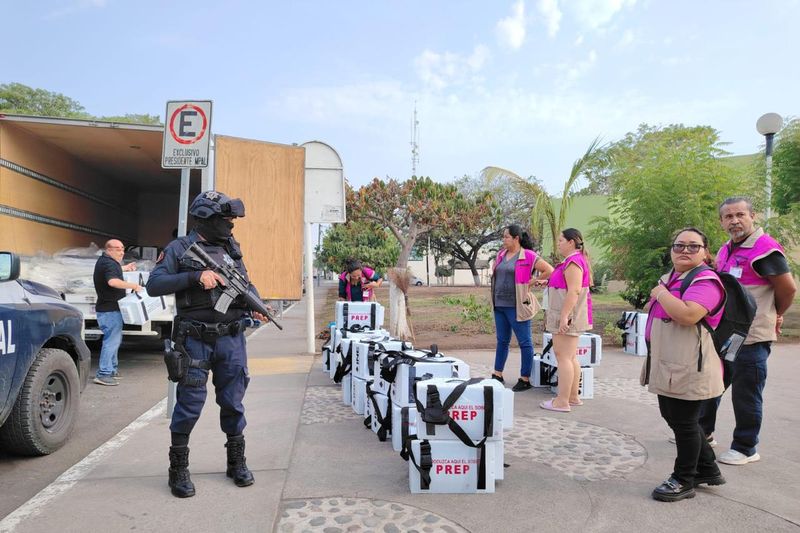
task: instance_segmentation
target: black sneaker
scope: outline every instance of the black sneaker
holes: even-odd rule
[[[532,384],[528,381],[523,380],[520,378],[516,384],[512,387],[512,391],[517,392],[525,391],[532,388]]]
[[[724,485],[726,482],[726,480],[720,472],[715,473],[717,474],[707,476],[703,475],[699,475],[695,477],[694,482],[694,486],[696,487],[704,484],[709,486],[713,486]]]
[[[504,378],[495,374],[493,374],[492,373],[491,378],[496,380],[500,382],[500,383],[504,383]]]
[[[696,493],[693,485],[684,485],[674,478],[670,477],[652,492],[652,497],[657,500],[667,502],[672,502],[695,497]]]

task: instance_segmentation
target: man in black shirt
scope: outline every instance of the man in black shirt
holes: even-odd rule
[[[103,339],[98,368],[94,382],[101,385],[114,386],[118,384],[118,351],[122,338],[123,321],[118,302],[126,295],[126,288],[137,292],[143,289],[139,284],[124,281],[123,271],[133,271],[136,267],[136,263],[131,263],[123,267],[121,263],[124,255],[124,247],[122,242],[113,238],[106,242],[103,253],[96,263],[93,278],[95,289],[97,294],[96,311],[97,322],[103,334]]]

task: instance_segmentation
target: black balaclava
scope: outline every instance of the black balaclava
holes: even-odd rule
[[[196,230],[209,242],[214,244],[223,245],[227,243],[232,236],[232,230],[234,226],[233,222],[227,220],[219,215],[214,215],[205,219],[197,219]]]

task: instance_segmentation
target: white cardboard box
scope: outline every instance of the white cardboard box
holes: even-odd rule
[[[375,329],[381,328],[384,322],[384,307],[380,304],[376,302],[348,302],[338,301],[335,305],[335,313],[336,327],[342,329],[342,328],[351,329],[355,326],[360,328]],[[348,310],[345,317],[345,309]]]
[[[416,438],[417,432],[417,418],[418,414],[416,408],[407,406],[400,407],[391,403],[392,415],[392,424],[391,434],[393,450],[399,452],[402,450],[403,440],[410,437]]]
[[[598,335],[590,333],[585,333],[580,336],[576,352],[578,361],[581,367],[590,366],[594,366],[600,363],[602,356],[602,338]],[[558,366],[557,360],[554,346],[551,349],[541,355],[541,361],[556,367]],[[543,332],[543,349],[547,346],[553,335],[548,332]]]
[[[496,476],[498,466],[497,461],[503,454],[501,441],[487,442],[483,449],[469,447],[458,441],[434,441],[412,440],[410,448],[413,460],[409,459],[409,489],[413,493],[494,493]],[[423,466],[420,450],[424,442],[430,445],[431,462],[429,471],[431,484],[424,490],[421,485],[422,477],[415,465]],[[481,453],[484,454],[485,467],[484,472],[484,488],[478,488]]]
[[[437,377],[442,378],[461,378],[468,379],[470,375],[470,369],[468,364],[458,358],[446,356],[437,356],[415,361],[411,364],[402,363],[397,365],[395,380],[391,387],[390,395],[392,402],[399,406],[414,405],[416,396],[416,382],[423,380]],[[417,357],[423,357],[425,353],[414,350],[407,353],[412,353]]]
[[[143,287],[145,286],[149,278],[150,271],[123,271],[123,278],[125,282],[134,283],[138,284]],[[129,294],[133,291],[130,289],[125,290]]]
[[[124,324],[142,325],[151,320],[154,315],[160,313],[166,309],[166,303],[163,296],[157,297],[152,297],[147,294],[143,288],[139,293],[130,293],[118,301]]]
[[[449,410],[450,417],[466,434],[472,441],[479,441],[485,436],[491,440],[499,440],[503,438],[503,430],[513,427],[513,391],[504,387],[499,381],[492,379],[483,379],[482,381],[467,386]],[[423,407],[427,407],[428,390],[433,386],[438,392],[442,405],[456,387],[466,380],[460,379],[443,379],[435,378],[417,383],[416,394]],[[420,416],[417,430],[419,439],[440,440],[457,440],[458,438],[447,425],[430,425],[424,422]],[[490,387],[492,391],[493,408],[491,415],[491,435],[484,435],[486,411],[484,391],[484,387]],[[507,401],[511,406],[506,406]]]
[[[354,412],[357,414],[363,415],[365,411],[365,406],[367,399],[367,388],[372,382],[372,380],[364,380],[352,375],[350,380],[352,389],[351,398],[351,406]]]
[[[346,374],[342,380],[342,400],[344,405],[351,405],[352,401],[352,385],[351,381],[352,377],[350,374]]]
[[[594,368],[590,367],[581,367],[581,376],[578,393],[579,393],[579,398],[584,399],[593,399],[593,388]],[[558,372],[556,368],[553,377],[555,381],[550,383],[551,391],[556,395],[558,391],[557,382]]]
[[[390,404],[389,398],[384,394],[373,392],[371,400],[369,394],[365,402],[370,406],[365,408],[365,413],[368,412],[371,417],[370,427],[374,433],[378,434],[380,439],[381,420],[386,418]],[[380,416],[376,416],[375,406],[376,404]],[[387,427],[387,436],[391,431],[391,427]]]
[[[623,345],[623,352],[639,356],[647,356],[647,350],[645,338],[646,325],[648,317],[648,313],[640,313],[633,311],[625,312],[625,321],[626,327],[623,333],[624,342]]]
[[[413,346],[409,343],[397,340],[389,340],[380,342],[364,340],[361,340],[354,345],[352,360],[352,371],[355,376],[364,379],[372,379],[375,371],[375,361],[381,353],[388,351],[396,350],[413,349]]]
[[[532,375],[531,377],[532,383],[534,388],[546,387],[550,387],[553,373],[555,372],[556,367],[555,367],[543,362],[539,355],[535,355],[533,361]]]

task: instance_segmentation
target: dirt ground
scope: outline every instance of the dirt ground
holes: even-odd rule
[[[496,342],[493,324],[482,332],[479,324],[463,319],[463,307],[445,304],[444,299],[449,296],[467,297],[473,294],[479,303],[489,304],[489,289],[485,287],[419,287],[411,286],[408,295],[411,313],[410,320],[414,335],[413,344],[419,347],[426,347],[436,343],[441,350],[480,349],[494,349]],[[624,310],[630,309],[621,299],[619,304],[604,305],[595,311],[595,332],[605,331],[606,324],[617,321]],[[541,312],[533,321],[534,344],[538,346],[541,342],[544,320]],[[377,290],[377,300],[388,308],[388,288],[382,287]],[[620,345],[619,330],[614,330],[616,335],[604,335],[604,343]],[[326,309],[331,309],[337,298],[335,288],[331,288],[327,295]],[[327,324],[329,316],[318,316],[318,323]],[[512,340],[512,346],[516,346],[516,340]],[[536,295],[541,301],[541,293]]]
[[[489,305],[489,287],[439,287],[413,286],[409,288],[408,300],[411,313],[410,320],[414,335],[412,342],[419,347],[426,347],[436,343],[441,350],[492,349],[496,346],[494,328],[490,312],[484,315],[489,321],[482,329],[477,321],[464,320],[464,306],[445,304],[446,297],[468,297],[473,294],[477,303]],[[631,306],[615,294],[593,294],[593,332],[602,336],[604,345],[611,346],[621,346],[621,331],[615,325],[622,312],[631,310]],[[800,338],[800,301],[799,297],[792,308],[786,313],[783,332],[779,342],[797,343]],[[534,345],[540,347],[544,321],[543,313],[539,313],[533,320]],[[337,299],[336,286],[330,286],[324,308],[330,310]],[[388,287],[384,286],[376,291],[378,301],[388,308]],[[317,324],[328,324],[331,313],[327,312],[317,317]],[[541,302],[541,290],[537,296]],[[516,345],[516,341],[512,339],[512,346]]]

